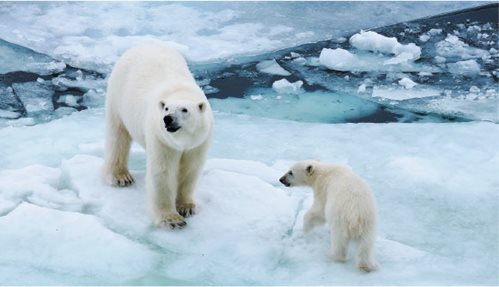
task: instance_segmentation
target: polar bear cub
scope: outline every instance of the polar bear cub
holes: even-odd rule
[[[323,163],[316,161],[307,160],[298,162],[284,175],[280,178],[280,182],[286,186],[309,186],[313,188],[314,201],[312,207],[305,213],[303,231],[308,232],[315,226],[327,222],[330,228],[331,238],[331,254],[337,262],[346,262],[348,246],[351,241],[357,242],[357,266],[362,270],[369,272],[377,269],[377,264],[374,257],[374,244],[376,237],[376,224],[377,220],[375,199],[366,182],[352,172],[349,168],[337,165]]]
[[[186,225],[184,218],[193,214],[195,206],[193,195],[197,180],[203,165],[212,134],[213,115],[206,97],[193,78],[183,57],[173,48],[161,45],[141,45],[128,50],[116,63],[109,78],[106,102],[106,129],[105,158],[103,170],[106,180],[111,184],[117,186],[128,186],[134,181],[127,167],[128,156],[132,139],[136,141],[145,148],[147,157],[146,178],[146,186],[150,210],[157,225],[173,228],[179,228]]]

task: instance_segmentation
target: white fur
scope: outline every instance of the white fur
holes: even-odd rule
[[[186,224],[179,212],[187,216],[193,213],[195,205],[192,198],[198,176],[204,163],[212,132],[213,115],[206,97],[193,78],[183,57],[174,48],[158,45],[143,45],[128,50],[115,65],[109,79],[106,103],[106,139],[104,173],[106,180],[114,185],[125,186],[132,183],[133,179],[128,170],[127,163],[131,140],[135,140],[145,148],[147,156],[146,187],[152,215],[156,224],[173,227],[181,227]],[[175,132],[167,132],[164,120],[165,115],[172,116],[181,128]]]
[[[354,241],[358,243],[357,252],[357,267],[368,272],[377,269],[378,265],[374,257],[374,244],[376,237],[377,216],[375,199],[366,182],[352,172],[349,168],[337,165],[323,163],[316,161],[302,161],[295,164],[280,180],[285,186],[309,186],[313,188],[314,200],[312,207],[307,211],[304,217],[304,232],[308,232],[314,227],[325,222],[329,224],[331,236],[331,254],[336,261],[342,262],[346,261],[349,242]]]

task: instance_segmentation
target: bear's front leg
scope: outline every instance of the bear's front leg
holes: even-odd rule
[[[176,203],[177,210],[182,216],[187,217],[195,214],[195,208],[196,206],[193,199],[193,193],[194,193],[197,181],[202,170],[205,159],[208,143],[205,143],[200,146],[184,153],[181,159],[180,166],[179,183],[178,193]]]
[[[174,153],[166,155],[150,154],[148,151],[148,157],[146,181],[146,185],[150,207],[151,209],[155,225],[162,227],[167,227],[173,229],[178,228],[182,228],[187,224],[182,216],[177,211],[175,206],[177,193],[177,184],[178,164],[181,156]]]
[[[325,223],[324,212],[324,204],[320,202],[316,199],[314,199],[314,202],[311,208],[304,214],[303,229],[304,233],[306,233],[310,232],[313,228],[317,226]]]

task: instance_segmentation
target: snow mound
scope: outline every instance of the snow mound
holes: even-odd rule
[[[27,266],[33,268],[61,274],[71,274],[76,277],[98,278],[108,282],[124,282],[139,276],[149,270],[157,264],[159,257],[146,247],[111,231],[100,223],[97,217],[80,213],[66,212],[40,207],[27,203],[23,203],[6,216],[0,218],[0,227],[2,231],[0,242],[2,246],[9,246],[2,251],[0,271],[7,266]],[[22,280],[24,284],[38,284],[27,273]],[[5,272],[1,272],[0,278],[5,278]],[[11,281],[10,284],[20,283],[20,281]],[[94,280],[94,284],[100,281]],[[26,224],[28,219],[30,224]]]
[[[417,46],[413,43],[403,45],[399,43],[395,37],[387,37],[379,34],[373,31],[362,31],[356,34],[351,37],[349,41],[352,46],[360,50],[364,50],[374,52],[378,52],[386,54],[392,54],[396,56],[396,58],[407,60],[414,61],[420,58],[421,54],[421,48]]]

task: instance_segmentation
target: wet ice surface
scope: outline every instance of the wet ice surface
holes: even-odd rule
[[[51,55],[43,55],[13,44],[0,42],[0,49],[19,61],[0,62],[0,247],[0,282],[7,284],[47,284],[280,285],[353,285],[436,285],[496,285],[499,281],[498,215],[499,205],[499,162],[497,112],[497,23],[481,14],[479,23],[467,11],[470,21],[442,17],[381,28],[353,48],[349,40],[365,23],[385,25],[394,19],[379,23],[368,17],[357,28],[345,21],[332,32],[330,22],[287,22],[288,27],[273,27],[272,23],[292,19],[294,9],[281,9],[282,14],[268,23],[251,23],[273,3],[248,11],[249,4],[227,4],[227,10],[217,11],[217,4],[120,4],[113,15],[129,14],[131,7],[147,24],[163,14],[165,8],[201,19],[190,28],[171,25],[177,18],[155,27],[135,26],[130,21],[111,22],[87,21],[95,9],[110,7],[100,3],[28,3],[24,6],[6,3],[0,7],[3,14],[0,36]],[[209,97],[215,113],[215,138],[197,190],[198,214],[188,220],[187,229],[173,232],[152,227],[145,205],[145,151],[133,145],[129,164],[137,183],[123,190],[105,185],[99,176],[104,152],[104,122],[105,74],[70,65],[77,63],[105,71],[123,49],[148,37],[141,34],[151,32],[168,35],[161,40],[177,40],[180,31],[187,32],[183,51],[191,60],[193,72]],[[328,257],[329,237],[326,226],[305,237],[301,229],[303,215],[313,201],[309,188],[285,189],[277,180],[295,160],[312,159],[346,164],[367,180],[376,194],[381,222],[375,250],[382,269],[369,275],[356,270],[352,253],[347,264],[337,264]],[[329,58],[330,68],[319,60],[322,49],[343,49],[358,61],[347,69],[335,70],[336,59]],[[196,48],[197,38],[214,58],[259,52],[256,57],[234,58],[234,62],[199,64],[207,58]],[[414,13],[414,3],[383,3],[376,10],[402,17]],[[335,7],[322,4],[302,13],[343,9],[373,10],[373,6],[334,2]],[[443,9],[471,3],[424,3],[420,17]],[[326,31],[335,39],[263,54],[259,53],[302,41],[321,40]],[[75,11],[74,26],[57,25]],[[418,60],[415,50],[411,43],[422,49]],[[19,24],[11,35],[8,24]],[[204,29],[207,23],[216,24],[214,30]],[[233,42],[227,50],[218,48]],[[87,27],[75,31],[68,27]],[[54,34],[44,33],[49,26]],[[376,38],[384,44],[376,47]],[[385,122],[419,122],[410,124]]]
[[[100,178],[103,150],[103,109],[90,109],[62,119],[30,127],[0,129],[2,160],[0,175],[0,225],[3,231],[0,237],[0,245],[9,247],[0,260],[0,279],[7,284],[20,283],[18,275],[30,271],[21,281],[25,284],[75,283],[88,284],[349,284],[490,284],[497,283],[497,230],[499,153],[496,146],[498,140],[497,125],[490,123],[422,124],[345,124],[337,125],[300,123],[217,113],[214,142],[196,194],[199,206],[198,214],[188,220],[188,228],[176,232],[154,229],[147,215],[144,190],[145,154],[139,146],[133,146],[130,163],[137,184],[123,189],[106,186]],[[382,267],[380,271],[367,275],[357,271],[352,259],[345,265],[334,263],[327,255],[329,246],[328,231],[324,226],[306,237],[301,228],[303,213],[311,204],[312,195],[309,189],[285,189],[277,180],[294,160],[313,158],[350,165],[371,184],[377,198],[381,220],[376,252]]]

